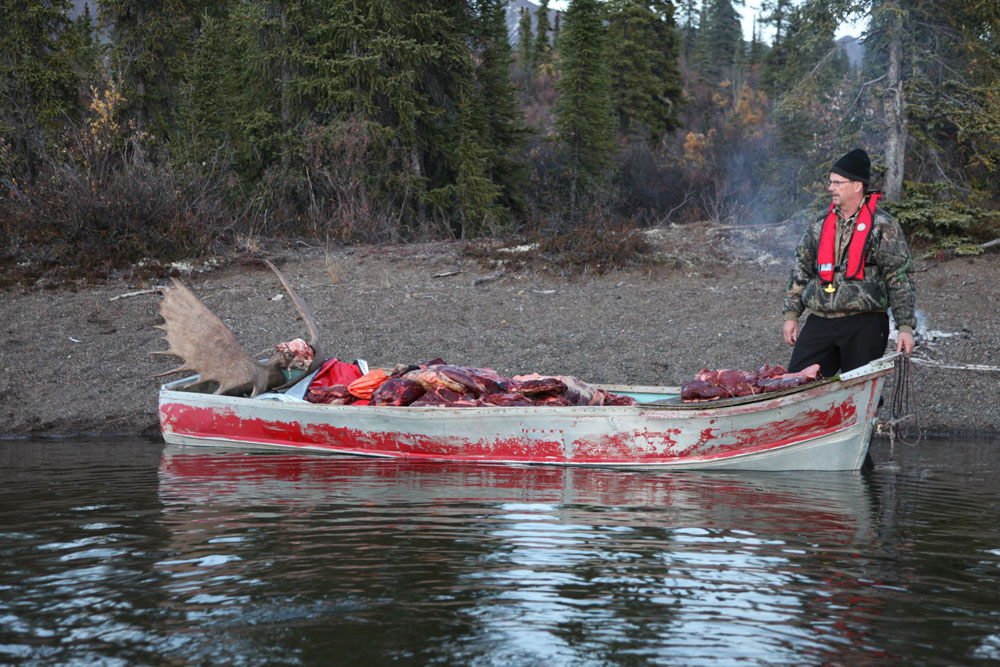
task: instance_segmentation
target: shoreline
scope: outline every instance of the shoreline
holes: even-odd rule
[[[703,239],[685,230],[657,234],[658,252],[672,257],[686,253],[691,261],[657,263],[600,275],[556,275],[484,264],[463,254],[461,242],[317,249],[283,249],[270,255],[314,314],[326,355],[346,359],[362,358],[379,367],[443,357],[450,363],[490,367],[509,375],[532,372],[574,375],[591,383],[677,386],[704,368],[754,369],[765,363],[786,365],[791,350],[781,339],[781,298],[788,266],[778,253],[749,253],[752,244],[730,243],[724,257],[714,245],[705,257],[696,248],[717,239],[708,230]],[[169,283],[141,284],[121,280],[94,287],[68,287],[44,291],[6,290],[0,309],[6,330],[0,352],[1,440],[115,436],[158,438],[157,397],[159,386],[179,376],[151,377],[179,365],[176,359],[149,354],[164,349],[156,293],[131,294]],[[1000,373],[970,367],[1000,367],[1000,322],[983,314],[1000,311],[999,255],[992,254],[917,265],[918,309],[923,317],[914,357],[965,368],[953,369],[913,364],[913,385],[918,423],[927,437],[1000,438]],[[233,264],[182,279],[228,326],[245,350],[260,359],[277,343],[305,335],[305,329],[272,273],[255,265]]]

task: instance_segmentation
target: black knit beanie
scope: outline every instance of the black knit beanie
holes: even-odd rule
[[[863,149],[857,148],[849,152],[834,163],[831,172],[838,174],[853,181],[860,181],[867,185],[870,183],[870,169],[871,163],[868,155]]]

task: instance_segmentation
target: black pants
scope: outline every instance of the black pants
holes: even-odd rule
[[[826,378],[857,368],[884,355],[889,332],[888,314],[884,313],[870,312],[835,318],[826,318],[810,315],[801,329],[788,366],[789,372],[796,372],[818,362],[822,376]]]

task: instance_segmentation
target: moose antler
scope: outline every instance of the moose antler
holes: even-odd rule
[[[174,287],[164,289],[159,311],[165,323],[156,327],[165,331],[169,349],[151,354],[178,356],[184,363],[178,367],[153,376],[158,377],[186,371],[198,373],[199,378],[180,387],[184,388],[211,381],[219,384],[215,394],[245,394],[248,390],[252,397],[277,386],[284,380],[280,370],[288,359],[279,350],[265,363],[258,362],[244,351],[226,325],[187,288],[178,279],[173,279]],[[264,260],[265,264],[276,274],[305,323],[310,338],[309,343],[316,350],[318,338],[315,322],[307,306],[298,296],[281,273],[271,262]],[[309,371],[322,362],[322,357],[316,352]]]

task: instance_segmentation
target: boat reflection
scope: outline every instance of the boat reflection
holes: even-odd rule
[[[680,525],[698,525],[701,518],[718,527],[745,527],[752,523],[756,531],[803,534],[838,541],[853,541],[870,537],[872,522],[870,498],[864,476],[858,473],[628,472],[587,468],[436,463],[305,454],[240,453],[221,449],[168,445],[164,448],[159,474],[161,501],[190,502],[200,505],[236,502],[243,506],[280,501],[283,505],[353,498],[363,502],[470,502],[497,503],[518,502],[555,503],[568,509],[575,505],[605,507],[605,520],[617,509],[657,509],[645,518],[663,527],[666,513],[677,516]],[[628,521],[644,520],[641,515],[629,514]]]
[[[192,592],[202,613],[219,613],[209,602],[222,600],[248,614],[247,590],[348,601],[353,616],[377,625],[384,621],[385,603],[417,625],[430,612],[442,627],[433,631],[455,638],[465,657],[481,652],[524,664],[550,660],[611,660],[624,643],[651,655],[681,654],[696,661],[738,644],[737,655],[753,660],[837,660],[847,642],[858,655],[877,655],[870,620],[882,601],[870,595],[870,565],[856,559],[875,542],[873,508],[866,479],[859,473],[646,473],[582,468],[424,463],[403,460],[287,454],[243,453],[168,445],[159,468],[159,493],[175,556],[158,564],[177,584]],[[256,617],[269,612],[253,603]]]

